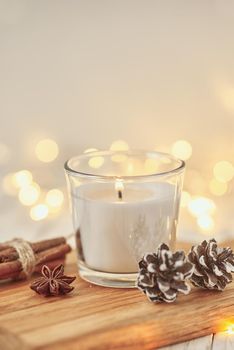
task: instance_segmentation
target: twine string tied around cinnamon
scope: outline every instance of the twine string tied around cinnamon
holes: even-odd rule
[[[14,248],[17,252],[19,256],[19,261],[21,262],[22,268],[22,273],[26,276],[24,277],[28,278],[31,276],[34,271],[36,263],[36,260],[34,252],[31,246],[28,242],[23,239],[16,238],[6,243],[8,244],[8,245]]]

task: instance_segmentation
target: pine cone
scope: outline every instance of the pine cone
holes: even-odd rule
[[[164,301],[169,303],[175,301],[178,293],[178,291],[188,295],[190,288],[185,282],[193,273],[193,265],[187,261],[183,251],[172,253],[167,245],[163,243],[158,248],[157,253],[151,253],[145,254],[143,258],[139,263],[139,268],[140,268],[137,281],[137,287],[146,294],[149,300],[153,302],[157,302]]]
[[[227,284],[232,281],[232,272],[234,272],[234,256],[233,251],[229,248],[221,248],[217,247],[217,243],[215,239],[208,241],[205,240],[199,245],[192,247],[188,255],[188,259],[194,266],[194,271],[192,276],[191,281],[195,286],[207,289],[218,290],[224,290]]]

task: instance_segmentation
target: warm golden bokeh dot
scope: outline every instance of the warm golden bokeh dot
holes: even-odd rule
[[[226,85],[219,89],[218,94],[221,101],[223,105],[228,111],[233,113],[234,111],[234,87],[230,85]]]
[[[234,334],[234,318],[230,318],[232,319],[224,319],[221,321],[220,322],[218,326],[218,332],[220,332],[224,334],[225,337],[225,334],[232,335]]]
[[[8,147],[8,146],[3,143],[0,143],[0,164],[4,164],[5,163],[9,160],[10,156],[10,151]]]
[[[27,186],[31,184],[33,179],[32,173],[28,170],[23,170],[16,172],[14,175],[13,180],[15,184],[16,188],[21,188]]]
[[[209,184],[209,187],[210,191],[213,195],[220,196],[224,195],[227,191],[228,187],[226,183],[225,182],[221,182],[215,179],[212,179]]]
[[[226,331],[224,332],[230,335],[234,335],[234,322],[233,324],[229,324],[227,327]]]
[[[162,144],[158,144],[160,145],[156,145],[158,146],[154,148],[154,151],[159,152],[165,153],[167,154],[171,152],[171,147],[168,145]]]
[[[43,162],[50,162],[54,161],[57,157],[59,152],[59,149],[57,144],[54,140],[50,139],[43,139],[37,143],[35,150],[35,153],[38,159]]]
[[[189,201],[188,206],[189,211],[193,216],[198,217],[204,214],[213,214],[216,208],[215,204],[211,199],[204,197],[196,197],[192,199]]]
[[[123,154],[119,153],[121,154],[116,154],[111,157],[111,160],[114,162],[119,163],[123,162],[127,160],[127,156]]]
[[[30,216],[32,220],[37,221],[45,219],[48,215],[49,211],[48,206],[47,206],[44,204],[39,204],[31,208],[30,212]]]
[[[133,162],[129,162],[127,166],[127,175],[129,176],[134,174],[134,167],[135,169],[134,164]]]
[[[227,182],[231,180],[234,176],[234,166],[228,161],[224,160],[216,163],[213,170],[214,176],[218,181],[223,182]]]
[[[90,148],[86,149],[83,153],[86,153],[84,154],[88,153],[98,151],[98,149],[94,148]]]
[[[201,173],[194,169],[187,169],[185,177],[185,180],[186,186],[191,193],[196,195],[197,194],[205,194],[207,191],[207,182],[206,180]]]
[[[21,189],[19,192],[18,196],[20,203],[26,206],[30,206],[36,203],[40,196],[40,188],[36,183],[32,183],[32,184],[22,188]]]
[[[126,172],[127,176],[131,176],[140,175],[142,174],[142,165],[143,165],[141,160],[132,158],[129,158],[126,167]]]
[[[88,162],[90,167],[96,169],[100,168],[103,164],[104,162],[104,158],[101,156],[98,156],[90,158],[89,162]]]
[[[205,214],[200,216],[197,219],[197,223],[200,228],[205,231],[211,231],[213,230],[215,225],[214,226],[214,221],[212,217],[208,215]]]
[[[171,159],[167,158],[168,157],[164,157],[161,159],[162,163],[166,164],[170,164],[172,162]]]
[[[110,150],[113,151],[125,151],[129,150],[129,145],[127,144],[128,143],[122,140],[117,140],[113,142],[112,143],[110,147]]]
[[[192,153],[192,147],[190,143],[188,141],[184,140],[177,140],[172,146],[172,147],[171,151],[174,156],[178,158],[183,160],[187,160],[191,157]]]
[[[185,208],[186,207],[187,207],[191,199],[191,197],[190,193],[186,191],[182,191],[181,198],[181,207]]]
[[[64,201],[64,195],[62,191],[58,189],[53,189],[49,191],[48,192],[46,195],[46,203],[48,206],[56,208],[61,207]]]
[[[15,187],[14,173],[10,173],[5,176],[4,177],[2,181],[2,186],[3,190],[7,195],[12,196],[16,196],[18,192],[16,185]]]
[[[144,164],[144,167],[147,174],[153,174],[157,172],[158,170],[158,164],[156,160],[154,159],[149,158],[148,160],[147,158]]]

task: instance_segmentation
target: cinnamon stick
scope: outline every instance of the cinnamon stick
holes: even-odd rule
[[[36,266],[44,264],[46,264],[51,261],[64,259],[65,255],[69,252],[71,251],[71,247],[67,244],[62,244],[60,245],[35,254],[36,264]],[[19,260],[16,260],[12,261],[0,263],[0,279],[5,279],[7,275],[19,273],[22,271],[22,266],[20,261]]]
[[[22,270],[22,266],[20,261],[19,260],[15,260],[15,261],[3,263],[0,264],[0,279],[4,279],[6,275],[7,276],[11,274],[20,273]]]
[[[0,276],[0,281],[2,280],[13,279],[17,279],[19,276],[21,271],[19,272],[9,272],[9,269],[6,273]],[[49,261],[46,265],[51,269],[53,269],[57,266],[61,264],[63,264],[64,266],[65,260],[65,256],[64,256],[59,259],[53,260],[54,261]],[[41,273],[42,268],[45,264],[44,264],[40,264],[35,267],[35,273]]]
[[[62,256],[64,256],[71,251],[71,247],[67,244],[62,244],[62,245],[48,249],[35,255],[36,259],[36,265],[40,264],[45,263],[52,260],[58,259]]]
[[[66,239],[63,237],[57,237],[59,238],[55,238],[41,241],[37,242],[31,243],[30,244],[32,248],[35,253],[51,248],[57,246],[61,244],[65,244],[66,243]]]
[[[8,245],[4,243],[0,243],[0,251],[4,250],[10,247],[8,246],[10,245]]]
[[[51,269],[53,269],[57,266],[61,264],[64,264],[65,260],[65,256],[59,259],[53,260],[46,263],[47,266]],[[42,267],[46,264],[40,264],[38,265],[37,265],[34,272],[38,273],[42,273],[41,272]]]
[[[5,275],[2,275],[0,278],[0,282],[6,280],[11,279],[15,279],[15,281],[18,277],[19,279],[19,273],[9,273]]]
[[[53,239],[45,240],[39,242],[33,243],[29,243],[34,253],[37,253],[66,243],[66,241],[64,237],[61,237]],[[6,244],[0,244],[0,263],[5,262],[7,262],[15,260],[19,258],[19,256],[16,250],[12,247]]]

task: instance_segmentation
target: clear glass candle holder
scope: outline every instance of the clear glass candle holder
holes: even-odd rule
[[[100,151],[88,153],[72,158],[65,163],[65,168],[71,204],[78,254],[78,263],[80,276],[87,281],[103,286],[127,288],[135,287],[139,261],[146,252],[154,252],[160,243],[165,242],[173,249],[176,237],[176,231],[185,163],[168,154],[143,151]]]

